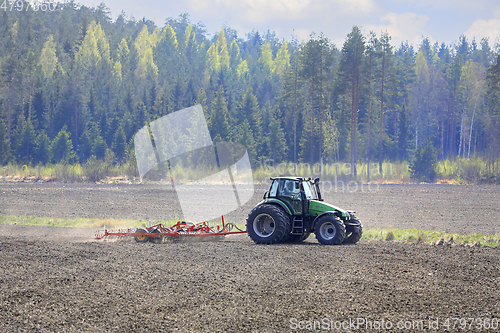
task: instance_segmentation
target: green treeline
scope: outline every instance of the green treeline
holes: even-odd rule
[[[216,141],[239,142],[247,147],[254,166],[263,165],[267,160],[309,163],[351,162],[352,173],[357,174],[355,161],[368,165],[385,161],[412,161],[417,148],[429,137],[439,160],[480,157],[495,165],[500,151],[500,56],[489,44],[488,39],[470,41],[462,35],[455,45],[432,44],[425,37],[417,48],[402,42],[398,47],[391,46],[391,38],[387,33],[363,35],[359,27],[353,27],[342,46],[336,46],[322,34],[312,34],[307,41],[282,41],[269,31],[264,34],[253,32],[242,38],[227,26],[214,36],[208,36],[202,24],[192,24],[187,14],[166,21],[165,26],[159,27],[149,20],[128,19],[122,14],[113,22],[105,5],[91,8],[68,2],[55,11],[0,11],[0,164],[84,163],[103,159],[121,164],[133,160],[133,135],[148,122],[185,107],[200,103],[205,111],[212,138]]]

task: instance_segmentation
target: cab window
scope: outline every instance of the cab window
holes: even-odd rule
[[[304,194],[305,192],[306,199],[311,200],[313,199],[313,196],[312,196],[310,184],[307,182],[303,182]]]
[[[317,200],[319,197],[316,189],[316,185],[311,185],[310,187],[312,199]]]
[[[271,197],[276,197],[278,187],[279,183],[279,181],[275,180],[274,179],[269,195]]]
[[[295,188],[295,185],[296,181],[287,179],[281,181],[281,185],[279,189],[279,195],[277,196],[284,196],[289,197],[296,196],[300,193],[299,189]]]

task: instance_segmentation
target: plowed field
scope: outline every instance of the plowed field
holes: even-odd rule
[[[0,225],[0,332],[171,332],[288,332],[292,331],[391,332],[497,331],[500,317],[500,249],[420,245],[389,242],[361,242],[352,246],[320,246],[312,235],[304,244],[254,245],[246,235],[230,236],[219,242],[140,244],[130,239],[111,241],[93,241],[94,229],[86,229],[15,225]],[[325,192],[325,200],[346,209],[353,209],[366,227],[422,228],[461,233],[499,233],[500,205],[500,187],[491,186],[383,185],[374,192]],[[182,217],[176,195],[169,186],[139,185],[17,184],[0,186],[0,215],[35,215],[39,216],[138,219]],[[243,224],[249,210],[263,195],[266,186],[258,186],[252,201],[226,217],[227,221]]]

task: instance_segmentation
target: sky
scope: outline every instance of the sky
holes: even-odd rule
[[[188,13],[192,23],[204,23],[209,38],[226,26],[237,31],[239,37],[245,38],[246,34],[255,30],[262,34],[269,30],[274,31],[279,39],[291,41],[294,35],[299,41],[306,41],[312,32],[318,34],[322,33],[340,48],[354,25],[359,26],[366,35],[373,30],[377,35],[386,30],[392,38],[391,43],[397,47],[405,40],[417,48],[424,36],[432,41],[452,45],[457,42],[461,35],[465,35],[470,42],[474,37],[478,43],[487,36],[492,47],[500,40],[500,0],[494,0],[163,0],[75,0],[76,3],[94,7],[103,2],[110,9],[113,20],[123,11],[128,18],[134,17],[137,21],[144,17],[153,21],[160,27],[164,26],[167,18],[176,18],[183,13]]]

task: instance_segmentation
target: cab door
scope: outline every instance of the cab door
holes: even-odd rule
[[[302,215],[302,197],[300,189],[300,185],[298,180],[288,179],[282,179],[279,186],[278,191],[278,195],[279,199],[283,201],[287,206],[291,208],[293,215]]]

